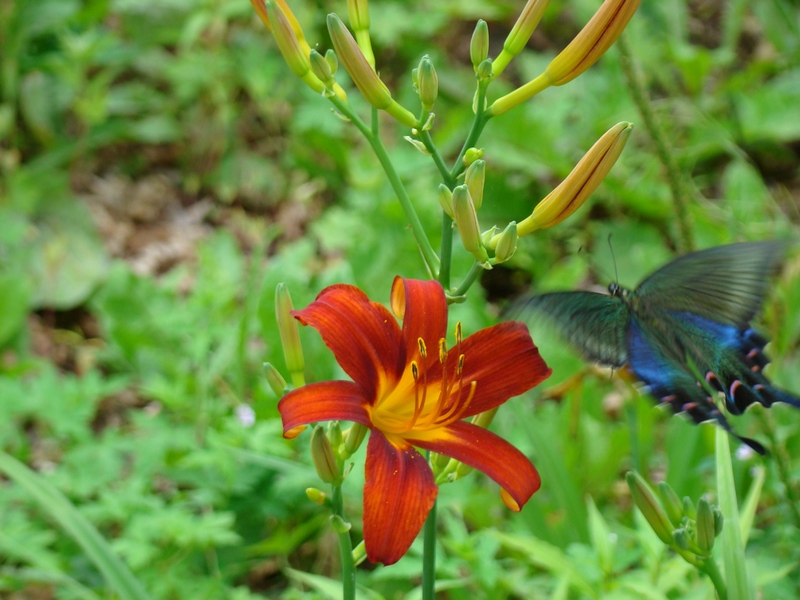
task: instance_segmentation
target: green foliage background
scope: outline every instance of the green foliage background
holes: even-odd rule
[[[306,305],[325,285],[347,281],[385,303],[393,276],[426,277],[400,207],[368,147],[289,71],[246,0],[23,0],[0,7],[0,446],[57,487],[104,536],[154,598],[337,598],[337,550],[323,510],[306,499],[305,488],[319,485],[303,441],[283,441],[275,398],[262,377],[262,362],[283,366],[274,319],[274,285],[286,281],[297,307]],[[713,429],[670,417],[622,383],[586,368],[572,351],[534,326],[534,338],[555,374],[544,385],[501,409],[492,427],[531,456],[543,476],[543,488],[518,516],[504,510],[495,485],[478,474],[441,488],[439,580],[442,598],[713,598],[711,585],[661,545],[635,515],[622,475],[633,466],[695,499],[713,491]],[[800,202],[800,21],[793,1],[644,1],[627,32],[629,46],[692,194],[691,214],[697,247],[744,240],[796,236]],[[645,129],[638,126],[610,176],[586,206],[561,225],[526,238],[508,268],[493,270],[452,313],[468,334],[497,320],[498,305],[513,292],[606,285],[614,276],[628,287],[675,255],[677,231],[668,182]],[[490,123],[481,141],[489,169],[481,216],[483,228],[524,218],[603,132],[619,120],[641,124],[614,47],[593,69],[562,88],[553,88]],[[456,153],[468,127],[474,82],[467,46],[476,18],[488,20],[495,56],[523,1],[373,1],[370,7],[379,71],[401,104],[417,107],[409,73],[425,52],[435,61],[441,87],[433,138],[446,155]],[[781,405],[768,412],[757,407],[735,422],[739,432],[775,443],[778,456],[735,461],[743,498],[759,464],[767,473],[747,555],[763,598],[799,597],[800,413]],[[22,488],[6,480],[0,487],[0,596],[11,598],[113,598],[95,565]],[[781,386],[800,393],[800,262],[795,254],[775,286],[760,327],[773,339],[771,377]],[[538,74],[597,8],[596,0],[554,0],[528,48],[491,88],[495,98]],[[431,237],[437,239],[440,219],[433,165],[402,139],[403,130],[386,120],[384,138]],[[421,564],[417,545],[396,567],[359,569],[365,598],[415,598]],[[328,48],[325,13],[346,14],[344,1],[290,2],[312,43]],[[344,376],[314,331],[302,331],[309,381]],[[358,534],[363,450],[345,487],[347,508]],[[465,273],[473,259],[457,249],[453,273]],[[614,267],[605,244],[610,233],[616,258]]]

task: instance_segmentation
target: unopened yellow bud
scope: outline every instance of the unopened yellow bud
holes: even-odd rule
[[[462,159],[462,163],[467,167],[477,160],[482,158],[483,154],[483,149],[479,148],[471,147],[465,153]]]
[[[488,260],[488,256],[481,242],[481,236],[478,219],[475,208],[466,185],[459,185],[454,189],[452,198],[454,217],[464,248],[478,260],[484,261]]]
[[[523,10],[505,41],[503,49],[498,57],[494,60],[494,71],[495,75],[501,74],[513,57],[519,54],[526,45],[536,27],[539,23],[546,9],[549,4],[549,0],[528,0]]]
[[[626,481],[631,492],[632,497],[635,503],[660,540],[666,544],[670,544],[674,541],[673,534],[674,529],[669,520],[663,508],[643,478],[633,471],[626,474]]]
[[[595,63],[610,47],[620,35],[638,8],[641,0],[606,0],[592,18],[563,51],[554,58],[545,70],[545,74],[551,85],[562,85],[570,81],[582,73]]]
[[[467,169],[465,173],[465,181],[476,209],[479,210],[482,205],[485,179],[485,161],[479,159],[472,163]]]
[[[428,55],[424,55],[419,64],[417,76],[418,80],[418,90],[423,110],[427,112],[431,111],[438,95],[438,77],[432,62]]]
[[[325,88],[321,81],[310,68],[309,56],[311,49],[305,38],[302,28],[294,15],[285,0],[250,0],[253,6],[261,19],[267,27],[272,32],[281,53],[293,72],[315,91],[322,93]],[[333,92],[344,102],[347,98],[345,92],[341,87],[334,83],[332,87]]]
[[[614,126],[601,137],[584,156],[563,182],[558,186],[536,206],[532,214],[518,224],[518,235],[523,236],[535,230],[553,226],[561,222],[575,212],[596,189],[609,172],[621,153],[633,127],[631,123],[623,122]]]
[[[438,199],[442,208],[449,217],[453,220],[454,216],[452,201],[452,191],[444,184],[439,184],[438,189]]]
[[[268,385],[269,385],[271,390],[280,398],[285,394],[287,385],[285,380],[279,371],[272,364],[268,363],[264,363],[264,369]]]
[[[317,425],[312,432],[311,439],[311,457],[316,470],[321,480],[327,483],[338,485],[341,481],[341,471],[332,448],[330,441],[325,432],[323,426]]]
[[[326,502],[326,494],[320,490],[312,487],[306,489],[306,494],[309,499],[313,502],[320,505],[324,505]]]
[[[370,20],[367,0],[347,0],[348,15],[350,24],[354,31],[364,30],[368,30],[370,26]]]
[[[336,54],[356,86],[367,101],[376,108],[384,110],[400,122],[409,127],[415,127],[417,123],[416,116],[393,100],[390,92],[385,84],[381,80],[366,58],[356,41],[336,14],[329,14],[327,18],[327,25]]]
[[[500,235],[495,248],[495,263],[498,264],[505,262],[511,258],[517,249],[518,241],[517,224],[512,221]]]
[[[477,23],[470,42],[470,58],[474,69],[477,75],[478,66],[488,58],[489,44],[489,34],[487,22],[480,18]]]
[[[295,29],[289,19],[273,0],[267,0],[266,9],[276,42],[287,64],[294,73],[316,91],[321,92],[324,86],[310,71],[309,59],[310,49],[304,39],[302,43]],[[293,23],[297,23],[296,18]]]
[[[293,378],[293,383],[297,386],[303,385],[304,358],[300,340],[298,323],[291,314],[293,310],[292,300],[287,287],[284,283],[279,283],[276,288],[275,308],[279,334],[283,349],[286,365]]]

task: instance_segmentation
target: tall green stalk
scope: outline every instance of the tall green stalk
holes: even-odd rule
[[[350,536],[349,525],[344,517],[342,489],[340,485],[334,485],[331,502],[334,515],[334,529],[337,533],[339,544],[341,561],[342,579],[342,600],[355,600],[355,569],[352,550],[352,541]]]

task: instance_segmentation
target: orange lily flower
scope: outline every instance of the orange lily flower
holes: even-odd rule
[[[439,282],[394,278],[390,305],[403,327],[386,307],[371,300],[355,286],[337,285],[326,288],[307,308],[291,313],[303,324],[316,328],[351,381],[330,381],[308,384],[287,394],[279,403],[285,437],[295,437],[306,424],[329,420],[348,420],[366,425],[370,430],[365,469],[363,532],[367,556],[371,561],[392,565],[406,553],[425,521],[439,491],[429,464],[415,447],[447,455],[486,473],[501,486],[505,502],[518,511],[540,487],[540,478],[534,466],[518,449],[488,430],[462,420],[495,408],[538,384],[552,373],[540,356],[523,322],[506,322],[482,330],[462,340],[458,324],[454,349],[446,349],[447,303]]]

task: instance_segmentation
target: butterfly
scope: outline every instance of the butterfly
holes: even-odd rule
[[[677,413],[686,413],[696,423],[712,420],[763,456],[767,451],[759,442],[736,435],[709,392],[722,392],[728,413],[739,416],[750,404],[758,403],[768,407],[779,401],[800,408],[800,399],[773,386],[762,373],[769,361],[764,352],[768,340],[751,327],[750,323],[760,308],[770,277],[778,271],[788,244],[777,241],[763,241],[720,246],[684,255],[652,273],[632,291],[613,283],[608,287],[609,295],[583,291],[556,292],[530,297],[514,305],[511,310],[526,319],[532,316],[549,317],[561,333],[589,359],[616,368],[628,366],[650,394]]]

